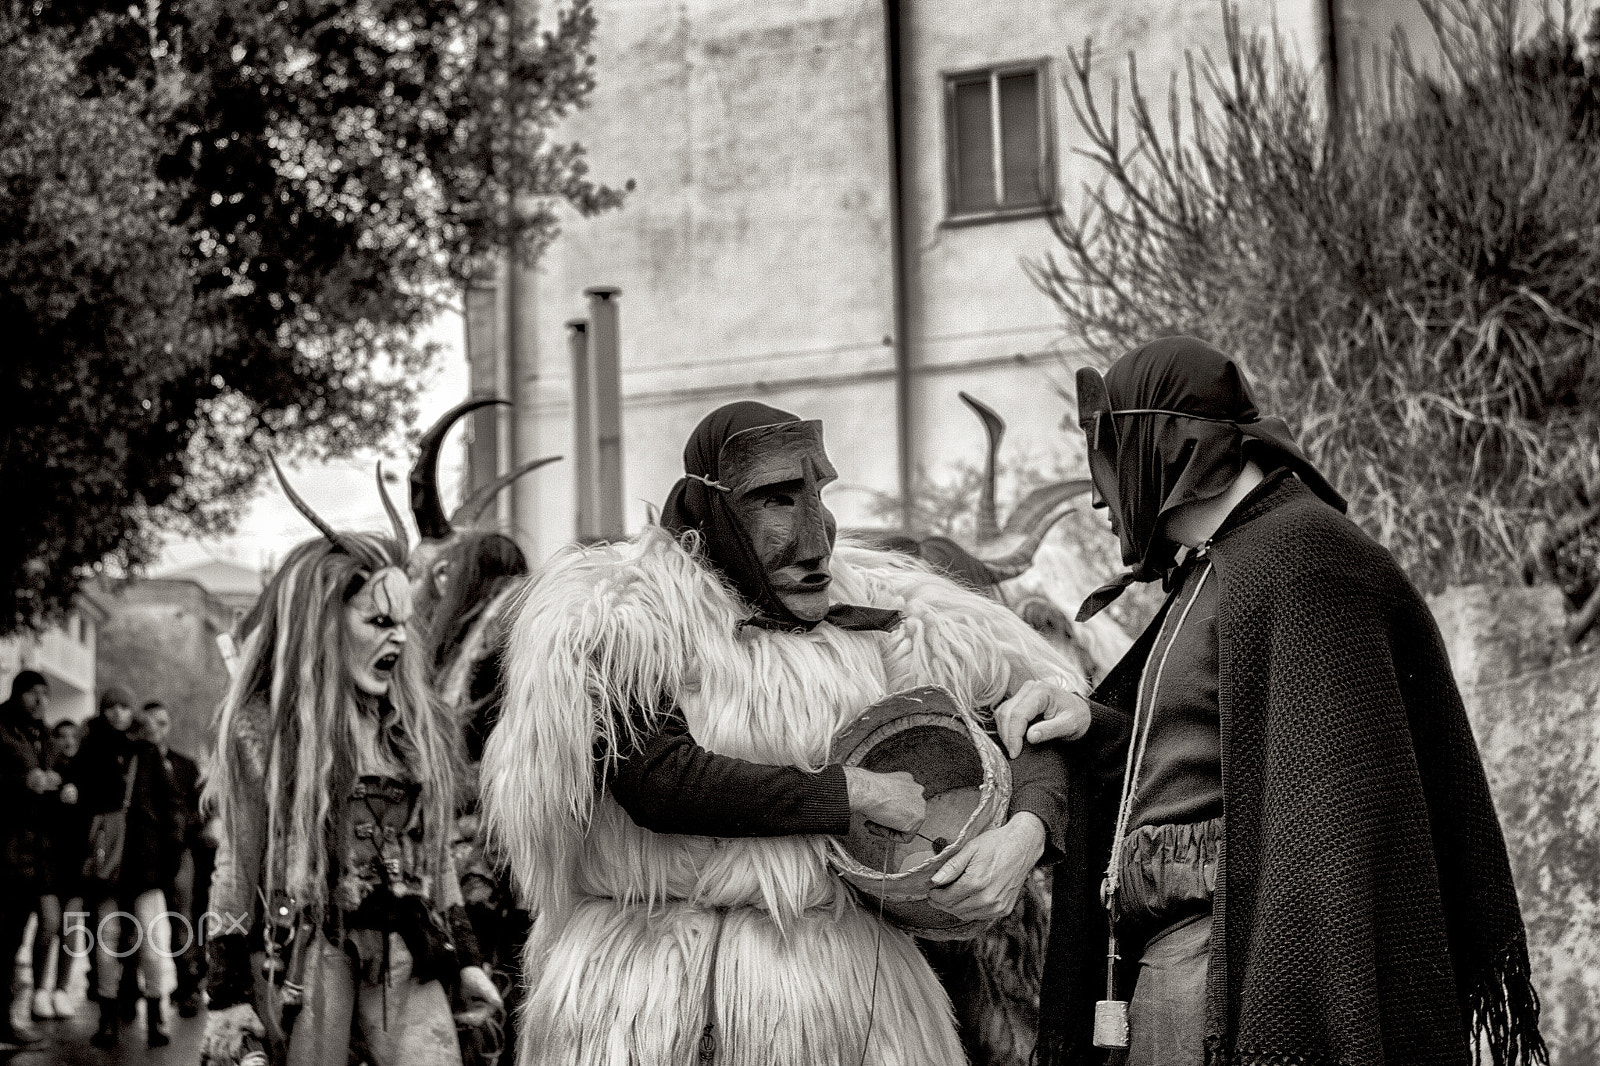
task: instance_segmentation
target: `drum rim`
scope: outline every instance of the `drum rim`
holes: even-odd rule
[[[845,849],[840,837],[830,841],[830,859],[838,874],[853,885],[884,895],[885,902],[921,902],[927,898],[927,892],[897,898],[884,890],[915,879],[924,879],[980,833],[1001,823],[1009,804],[1012,785],[1009,765],[999,747],[969,713],[962,713],[961,705],[949,690],[939,685],[923,685],[888,695],[919,700],[918,693],[941,692],[955,712],[941,708],[907,712],[864,726],[871,715],[870,710],[857,717],[838,735],[832,760],[847,765],[857,764],[868,741],[904,719],[920,713],[962,725],[977,752],[983,771],[979,801],[954,840],[941,852],[908,869],[892,874],[864,865]],[[852,740],[848,754],[840,757],[837,748],[838,742]],[[981,819],[990,824],[978,826]]]

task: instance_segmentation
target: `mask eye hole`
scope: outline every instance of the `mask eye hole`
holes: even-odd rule
[[[786,508],[796,506],[798,496],[803,487],[800,481],[788,481],[762,486],[751,491],[747,496],[762,508]]]

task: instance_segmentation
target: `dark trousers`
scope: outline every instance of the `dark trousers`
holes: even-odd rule
[[[176,961],[177,980],[176,999],[180,1000],[197,994],[204,983],[205,971],[205,952],[202,926],[203,916],[209,904],[209,889],[215,855],[214,850],[199,844],[184,852],[169,897],[169,906],[174,912],[187,918],[190,923],[186,931],[180,923],[174,925],[172,947],[182,951]]]
[[[1129,1005],[1129,1047],[1120,1066],[1203,1066],[1207,984],[1212,916],[1207,913],[1189,917],[1158,933],[1148,941],[1138,961],[1136,982]]]

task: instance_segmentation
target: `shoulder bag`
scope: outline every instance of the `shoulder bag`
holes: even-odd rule
[[[136,779],[138,759],[136,755],[131,758],[126,775],[124,797],[120,809],[94,815],[89,830],[89,847],[82,872],[84,878],[95,882],[114,883],[120,878],[127,828],[127,816]]]

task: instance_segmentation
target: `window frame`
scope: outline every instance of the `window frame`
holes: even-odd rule
[[[1052,213],[1060,204],[1059,178],[1056,157],[1056,126],[1053,60],[1047,56],[959,69],[941,71],[944,124],[942,138],[945,202],[943,225],[951,227],[1037,217]],[[1004,160],[1001,136],[999,78],[1020,73],[1034,73],[1036,80],[1041,200],[1029,205],[962,210],[957,202],[959,193],[958,130],[956,111],[956,86],[984,76],[989,86],[991,145],[989,149],[993,187],[999,201],[1004,199]]]

